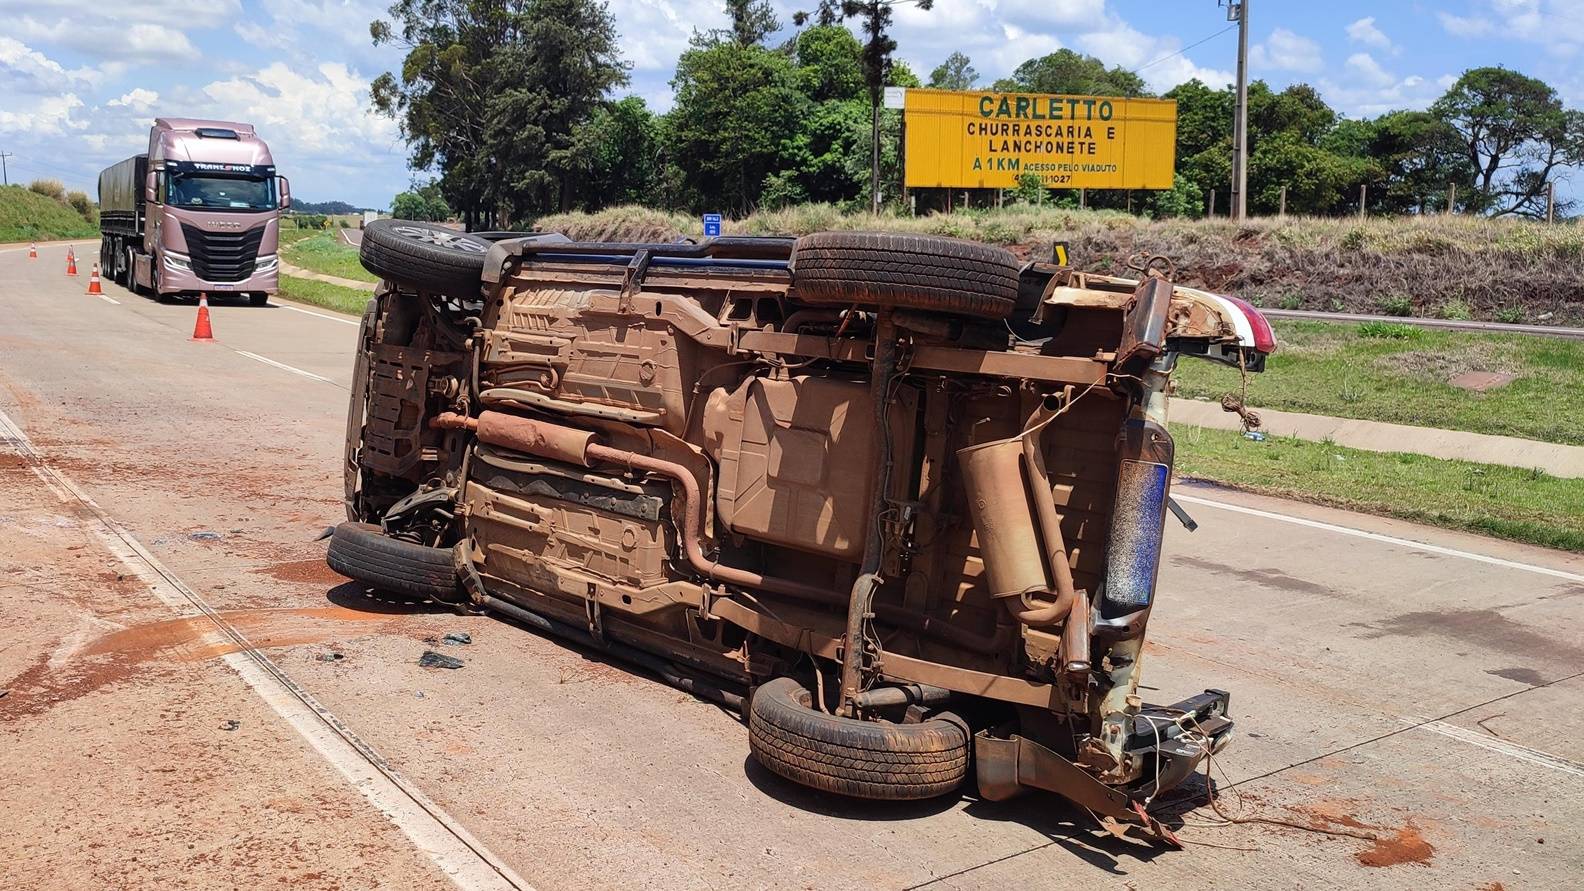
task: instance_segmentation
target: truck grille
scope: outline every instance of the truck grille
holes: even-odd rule
[[[202,230],[184,222],[181,227],[188,247],[194,273],[201,279],[214,282],[237,282],[247,278],[254,270],[260,245],[265,229],[264,225],[238,232],[215,232]]]

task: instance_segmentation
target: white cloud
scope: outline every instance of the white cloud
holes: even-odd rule
[[[135,88],[118,98],[112,99],[105,103],[107,108],[123,107],[138,111],[149,111],[160,96],[157,92],[141,88]]]
[[[1255,45],[1250,51],[1249,62],[1253,69],[1283,70],[1301,72],[1316,72],[1323,68],[1322,52],[1318,43],[1284,28],[1277,27],[1264,43]]]
[[[145,22],[119,23],[102,19],[42,21],[32,16],[24,16],[14,22],[14,32],[29,40],[78,50],[104,60],[131,61],[186,60],[199,56],[198,51],[182,30],[165,24]]]
[[[1384,50],[1394,51],[1395,47],[1389,37],[1377,27],[1375,17],[1371,16],[1359,19],[1348,25],[1345,30],[1349,39],[1354,42]]]
[[[1489,19],[1479,16],[1463,17],[1444,12],[1438,12],[1438,18],[1444,30],[1455,36],[1464,37],[1478,37],[1488,35],[1494,31],[1494,23]]]
[[[1322,76],[1317,85],[1326,100],[1343,113],[1358,116],[1375,116],[1389,111],[1408,108],[1426,108],[1443,90],[1446,76],[1433,82],[1419,75],[1400,76],[1388,69],[1367,52],[1358,52],[1349,56],[1337,79]]]
[[[41,136],[59,136],[70,130],[81,130],[86,124],[74,116],[74,111],[84,107],[84,103],[75,93],[66,93],[61,95],[41,97],[14,106],[16,110],[0,109],[0,133],[20,133],[36,139]]]
[[[68,69],[58,62],[12,37],[0,36],[0,88],[9,93],[46,94],[58,95],[63,88],[79,89],[92,87],[101,81],[103,73],[90,68]]]

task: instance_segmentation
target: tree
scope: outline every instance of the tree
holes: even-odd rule
[[[601,107],[574,129],[572,151],[580,181],[578,191],[581,206],[588,211],[618,204],[641,203],[652,200],[659,188],[661,150],[658,123],[641,97],[630,96]]]
[[[788,168],[797,151],[798,132],[810,104],[799,88],[798,74],[787,55],[762,47],[725,43],[691,48],[681,55],[672,84],[676,103],[668,118],[666,150],[672,159],[686,159],[679,166],[691,205],[739,213],[749,211],[758,201],[767,177]]]
[[[391,211],[393,218],[435,222],[441,222],[450,218],[451,211],[442,194],[438,182],[431,181],[399,194],[392,199]]]
[[[998,80],[993,88],[998,91],[1135,97],[1148,95],[1144,82],[1138,75],[1119,66],[1107,69],[1101,60],[1093,56],[1080,54],[1068,49],[1061,49],[1043,57],[1027,60],[1014,71],[1011,77]]]
[[[732,20],[732,29],[721,36],[729,35],[730,39],[742,46],[749,46],[760,44],[770,34],[780,30],[781,24],[776,18],[773,7],[768,0],[725,0],[726,9]]]
[[[500,226],[516,216],[570,205],[574,159],[568,154],[573,128],[590,114],[607,91],[626,82],[626,68],[617,55],[615,27],[606,5],[598,0],[398,0],[390,9],[390,19],[372,22],[369,32],[377,45],[396,44],[407,48],[399,78],[388,71],[374,80],[370,92],[375,108],[399,120],[410,150],[409,163],[414,170],[438,169],[442,191],[472,229],[492,218]]]
[[[1545,191],[1559,168],[1584,162],[1584,112],[1565,110],[1554,89],[1541,81],[1498,66],[1467,70],[1430,109],[1432,115],[1448,124],[1458,135],[1468,162],[1475,172],[1475,186],[1480,204],[1495,215],[1516,214],[1543,216]]]
[[[953,52],[943,63],[932,70],[928,84],[932,88],[948,90],[964,91],[972,88],[979,76],[970,63],[969,57],[960,52]]]
[[[878,211],[881,202],[880,191],[880,154],[882,139],[880,132],[880,111],[882,91],[890,81],[893,66],[892,55],[898,44],[887,33],[893,19],[893,7],[901,3],[910,3],[922,10],[930,10],[934,0],[842,0],[842,12],[845,17],[861,19],[863,32],[867,37],[862,56],[871,109],[871,193],[872,209]]]
[[[816,102],[841,101],[862,97],[864,88],[864,78],[861,46],[850,30],[839,25],[809,27],[797,36],[794,51],[800,86],[809,99]]]

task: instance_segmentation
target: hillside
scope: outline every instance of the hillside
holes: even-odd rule
[[[800,234],[827,229],[863,229],[945,235],[1004,245],[1025,257],[1045,256],[1053,239],[1069,242],[1073,264],[1087,270],[1126,275],[1129,257],[1162,254],[1176,263],[1178,283],[1241,296],[1266,307],[1465,318],[1564,325],[1584,325],[1584,288],[1575,271],[1584,257],[1584,226],[1462,216],[1400,217],[1372,219],[1264,218],[1247,221],[1171,219],[1154,221],[1117,212],[1024,207],[911,217],[846,214],[828,205],[812,205],[758,214],[725,223],[725,234]],[[541,217],[536,226],[581,239],[664,240],[702,234],[697,217],[636,207],[619,207],[593,214],[560,214]]]
[[[97,237],[100,232],[71,207],[59,201],[33,192],[22,186],[13,185],[0,187],[0,243],[71,238]]]

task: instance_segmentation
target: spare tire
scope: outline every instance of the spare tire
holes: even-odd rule
[[[796,298],[808,303],[906,308],[996,319],[1006,318],[1012,313],[1019,289],[1020,265],[1015,256],[1004,249],[953,238],[865,232],[822,232],[798,238],[790,260]]]
[[[491,244],[489,240],[431,223],[402,220],[376,220],[365,227],[359,253],[361,263],[371,273],[405,288],[457,297],[475,297],[479,293],[486,254]]]
[[[898,724],[864,721],[831,715],[814,709],[812,694],[794,679],[782,677],[756,688],[749,709],[750,751],[761,765],[784,778],[822,791],[867,799],[910,800],[934,797],[955,791],[967,774],[971,736],[965,723],[957,716],[942,712],[920,723]]]
[[[457,600],[458,582],[451,549],[427,547],[387,536],[378,525],[346,521],[336,527],[329,543],[326,560],[330,569],[382,592],[411,599],[452,602]]]

